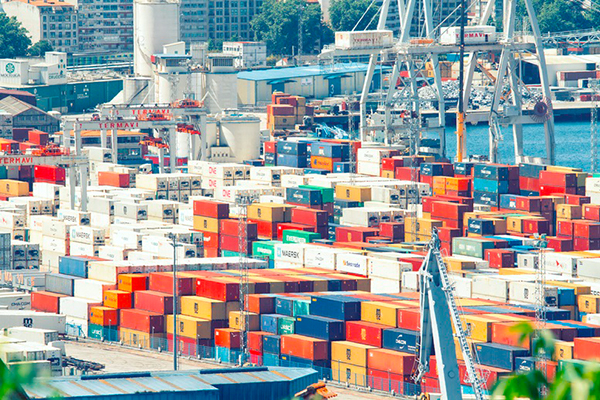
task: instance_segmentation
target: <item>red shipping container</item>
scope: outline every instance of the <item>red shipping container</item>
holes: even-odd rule
[[[164,315],[147,311],[134,309],[122,309],[120,312],[120,326],[126,328],[152,334],[164,333]]]
[[[294,97],[290,96],[288,97],[278,97],[276,100],[276,104],[285,104],[297,107],[298,105],[297,99]]]
[[[382,346],[382,337],[384,329],[389,329],[389,326],[363,321],[346,321],[346,340],[351,342],[380,347]]]
[[[489,267],[499,269],[502,268],[513,268],[515,261],[515,254],[513,251],[500,249],[489,249],[485,251],[485,260],[489,262]]]
[[[120,173],[108,171],[99,171],[98,174],[98,186],[109,186],[116,187],[125,188],[129,187],[130,183],[130,178],[129,174],[125,173]]]
[[[27,150],[32,149],[40,148],[40,146],[34,143],[26,142],[21,142],[23,143],[19,143],[19,149],[22,154],[26,154]]]
[[[325,340],[294,334],[289,335],[282,335],[280,345],[281,355],[288,355],[302,358],[314,361],[317,360],[327,360],[329,357],[329,342]]]
[[[404,241],[404,224],[399,222],[382,222],[379,226],[379,236],[390,238],[394,241]]]
[[[229,218],[229,204],[227,203],[207,200],[194,200],[193,209],[194,215],[203,216],[207,217],[220,219]]]
[[[169,272],[156,272],[154,273],[150,273],[149,282],[149,290],[156,291],[169,294],[173,294],[173,273]],[[177,276],[177,295],[192,295],[194,292],[194,279],[190,277],[181,277]]]
[[[178,348],[178,352],[186,356],[197,357],[199,356],[208,358],[212,356],[212,339],[195,339],[184,337],[178,334],[177,338]],[[173,351],[173,334],[167,332],[166,339],[169,353]],[[159,342],[161,340],[156,338],[155,342]]]
[[[118,274],[118,290],[133,292],[144,290],[147,290],[147,286],[149,274]]]
[[[42,146],[47,146],[49,142],[49,133],[37,130],[33,129],[35,130],[30,130],[28,133],[28,141],[36,144]]]
[[[358,227],[336,227],[336,242],[364,242],[367,237],[373,236],[377,236],[379,232],[378,228]]]
[[[402,167],[403,165],[403,161],[402,159],[392,158],[384,158],[382,161],[381,165],[381,169],[385,171],[394,171],[398,167]]]
[[[449,194],[445,194],[447,195],[435,196],[439,199],[445,202],[457,203],[469,206],[469,211],[473,211],[474,201],[475,200],[471,197],[466,197],[454,196]]]
[[[600,250],[600,239],[590,239],[578,238],[574,238],[573,241],[573,250],[575,251],[596,250]]]
[[[541,198],[537,197],[533,197],[517,196],[516,201],[516,209],[518,210],[530,212],[541,212]]]
[[[252,241],[250,240],[245,243],[241,241],[239,236],[219,235],[219,248],[222,250],[226,250],[230,251],[239,252],[240,248],[240,245],[243,245],[245,250],[247,254],[251,254],[252,250]]]
[[[291,115],[293,116],[295,112],[295,108],[293,106],[289,105],[271,104],[267,105],[267,113],[268,115],[277,116],[282,116]]]
[[[277,240],[282,240],[284,230],[298,230],[310,232],[315,232],[315,227],[313,226],[295,223],[278,223],[277,226]]]
[[[574,237],[589,239],[600,239],[600,222],[582,221],[573,221],[573,231]]]
[[[40,311],[45,312],[54,313],[58,314],[60,310],[59,307],[60,302],[60,298],[67,296],[50,292],[44,291],[31,292],[31,309],[35,311]]]
[[[448,255],[452,255],[452,246],[451,242],[441,242],[440,245],[440,249]]]
[[[402,257],[397,259],[400,261],[405,262],[406,262],[411,264],[413,268],[413,271],[418,271],[420,268],[424,260],[424,257]]]
[[[439,379],[426,376],[424,376],[421,381],[421,388],[423,392],[430,393],[440,393],[441,391],[440,386]]]
[[[40,179],[45,181],[56,182],[64,182],[66,178],[66,173],[64,168],[56,166],[44,165],[38,165],[34,167],[34,175],[35,179]]]
[[[456,237],[460,237],[462,236],[461,229],[446,227],[440,227],[442,228],[438,228],[438,236],[440,240],[440,241],[445,242],[451,243],[453,238]]]
[[[574,345],[573,354],[573,358],[580,360],[595,361],[600,361],[600,337],[584,337],[582,338],[575,338],[573,341]]]
[[[395,169],[395,173],[394,175],[395,179],[401,180],[414,181],[420,181],[420,174],[419,167],[411,168],[413,167],[398,167]]]
[[[537,192],[539,192],[539,179],[537,178],[526,177],[520,176],[519,179],[519,184],[521,189],[523,190],[527,190]]]
[[[392,390],[397,394],[401,395],[406,393],[407,396],[415,392],[411,391],[409,394],[406,386],[415,385],[409,379],[409,377],[391,373],[386,371],[381,371],[369,368],[367,371],[367,380],[366,384],[371,388],[375,390],[379,390],[387,392],[391,392]],[[344,377],[340,377],[340,381],[344,381]],[[333,379],[337,379],[339,377],[334,376]]]
[[[526,219],[522,221],[523,229],[523,233],[536,234],[534,233],[545,234],[549,234],[549,221],[545,220],[537,219]]]
[[[457,220],[462,222],[463,216],[465,212],[469,212],[469,206],[450,202],[433,202],[431,210],[432,218],[435,219],[442,219]]]
[[[143,310],[165,315],[168,314],[173,314],[173,295],[150,290],[143,290],[141,291],[136,291],[134,298],[134,308],[136,309]]]
[[[422,197],[421,201],[423,209],[423,212],[427,213],[431,213],[434,201],[435,202],[444,202],[444,201],[448,202],[459,203],[458,200],[445,200],[441,198],[441,196],[430,196],[426,197]]]
[[[203,235],[203,239],[204,251],[208,248],[218,249],[219,247],[219,234],[211,232],[208,232],[202,231]]]
[[[411,375],[415,362],[416,355],[387,349],[369,349],[367,355],[367,364],[368,368],[394,373],[400,375],[408,376]]]
[[[404,309],[397,309],[397,324],[399,328],[419,331],[421,322],[420,309],[416,308],[408,308]]]
[[[226,278],[210,277],[205,278],[196,278],[196,296],[207,297],[215,300],[228,301],[239,301],[239,282],[228,281]]]
[[[251,294],[247,296],[247,301],[245,304],[246,310],[252,312],[259,314],[270,314],[275,313],[275,297],[263,294]]]
[[[221,252],[220,251],[218,248],[204,248],[203,252],[203,256],[207,258],[221,257],[220,256]]]
[[[272,335],[271,333],[260,331],[250,331],[252,332],[248,332],[248,348],[251,350],[262,353],[263,351],[263,337],[265,336]]]
[[[566,204],[575,205],[579,205],[581,206],[585,204],[590,204],[591,202],[591,198],[587,196],[575,195],[569,194],[565,196],[565,202]]]
[[[257,220],[250,220],[248,221],[257,224],[257,233],[259,238],[273,239],[277,239],[277,228],[278,222],[274,222]]]
[[[241,347],[241,332],[230,328],[220,328],[214,330],[214,340],[215,346],[228,348],[233,349],[237,349]]]
[[[577,188],[575,187],[560,187],[552,186],[544,184],[540,184],[540,195],[545,196],[557,195],[564,194],[577,194]]]
[[[276,141],[269,141],[264,143],[264,152],[267,153],[276,153]]]
[[[224,235],[235,236],[239,236],[239,221],[235,219],[223,219],[219,221],[220,225],[220,233]],[[258,237],[258,233],[257,224],[249,222],[246,224],[247,238],[250,240],[256,239]]]
[[[547,237],[548,244],[548,248],[554,249],[555,251],[562,252],[566,252],[573,251],[573,242],[572,238],[554,237]]]
[[[551,171],[543,170],[545,171],[540,171],[539,177],[540,185],[546,185],[546,184],[557,187],[573,187],[577,186],[577,175],[574,173],[567,173],[563,172]]]
[[[600,221],[600,205],[591,204],[587,204],[583,206],[583,217],[587,220]]]
[[[556,231],[557,236],[567,237],[572,238],[574,235],[574,221],[572,220],[561,220],[557,221],[557,233]]]
[[[438,218],[434,218],[443,222],[443,227],[453,229],[458,229],[462,230],[464,225],[462,219],[458,220],[450,219]]]
[[[315,226],[324,226],[328,224],[328,218],[329,216],[327,211],[311,209],[312,208],[298,207],[293,209],[292,208],[291,222],[295,223],[308,225]]]

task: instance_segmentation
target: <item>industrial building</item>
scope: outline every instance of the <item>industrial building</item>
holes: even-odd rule
[[[31,37],[32,42],[36,43],[40,41],[48,41],[55,50],[69,53],[75,51],[78,47],[77,13],[73,5],[60,0],[12,0],[2,3],[2,8],[7,15],[16,17],[28,31]]]
[[[12,129],[25,128],[33,128],[45,132],[55,132],[59,129],[60,121],[55,117],[42,110],[41,109],[16,98],[10,96],[0,100],[0,109],[12,118]]]
[[[597,78],[597,70],[600,63],[600,55],[550,55],[546,54],[546,62],[550,86],[569,87],[577,88],[582,86],[581,80],[593,79]],[[523,59],[522,67],[524,84],[539,84],[539,62],[537,56],[531,56]]]
[[[287,68],[250,71],[243,71],[238,73],[238,102],[243,105],[256,105],[270,102],[272,93],[276,91],[291,93],[311,99],[321,99],[338,95],[349,95],[359,93],[362,88],[367,68],[367,64],[357,63],[339,63],[331,65],[317,65]],[[387,71],[389,67],[382,66],[376,70],[376,76],[373,80],[374,87],[379,86],[381,71]]]
[[[235,67],[238,68],[266,67],[267,51],[266,43],[260,42],[224,42],[222,47],[223,53],[231,54],[236,56],[235,63]]]
[[[63,84],[67,82],[66,66],[67,54],[63,52],[46,52],[44,59],[4,59],[0,60],[0,85],[4,87],[17,88],[27,85],[44,85]]]

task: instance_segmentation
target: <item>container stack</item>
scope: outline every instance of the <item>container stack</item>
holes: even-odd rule
[[[194,229],[203,233],[203,243],[205,256],[210,257],[218,257],[220,252],[220,238],[219,234],[221,227],[221,221],[229,218],[229,205],[226,203],[212,201],[194,200]]]
[[[277,151],[277,160],[276,165],[281,166],[286,166],[296,168],[307,168],[309,164],[308,144],[305,142],[279,141],[278,140],[276,149]]]
[[[275,141],[268,141],[264,143],[264,152],[265,166],[276,166],[277,164],[277,142]]]
[[[491,164],[476,164],[474,168],[473,195],[475,203],[497,208],[500,207],[500,194],[517,194],[520,192],[519,187],[519,168],[514,166],[499,165]]]
[[[65,185],[66,176],[66,172],[64,168],[56,166],[36,165],[34,168],[34,173],[33,177],[35,182],[42,182],[59,185]]]

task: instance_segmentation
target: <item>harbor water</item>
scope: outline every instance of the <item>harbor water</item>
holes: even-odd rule
[[[555,152],[557,165],[581,168],[585,171],[590,171],[591,165],[591,126],[590,119],[582,121],[563,121],[555,123],[555,139],[556,145]],[[467,125],[467,153],[471,155],[489,155],[489,129],[487,125],[468,126]],[[524,154],[530,156],[545,157],[545,145],[543,124],[529,125],[524,127]],[[499,163],[513,164],[515,160],[514,153],[512,127],[502,127],[503,138],[499,144]],[[446,155],[450,158],[455,157],[456,151],[456,137],[454,128],[450,126],[446,132]]]

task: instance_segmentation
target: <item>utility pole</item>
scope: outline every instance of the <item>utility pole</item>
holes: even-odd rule
[[[170,234],[172,240],[173,252],[173,367],[174,371],[178,370],[178,341],[177,334],[177,310],[178,312],[177,303],[177,261],[176,254],[178,245],[176,241],[176,234]]]

